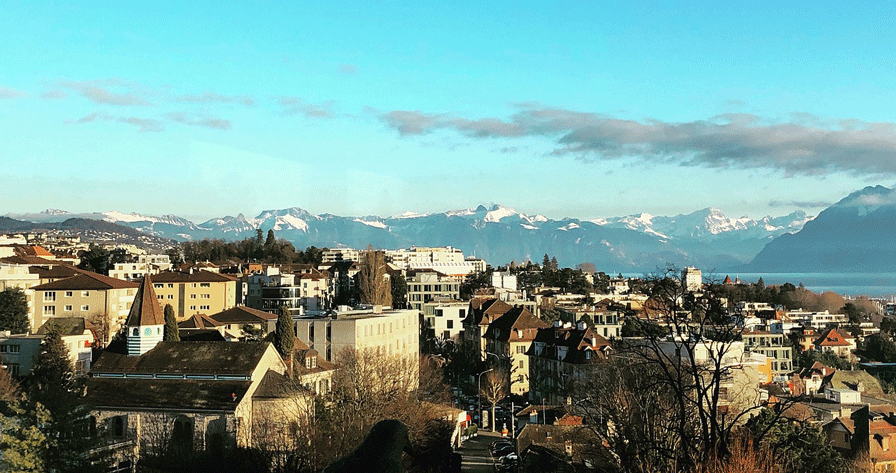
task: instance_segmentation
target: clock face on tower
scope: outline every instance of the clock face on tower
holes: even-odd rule
[[[144,331],[144,334],[148,336],[152,334],[152,332],[151,328],[147,327]]]

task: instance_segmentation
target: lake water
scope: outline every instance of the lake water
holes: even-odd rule
[[[797,286],[801,283],[808,289],[818,293],[829,291],[846,296],[866,295],[872,297],[893,298],[896,294],[896,273],[739,273],[718,273],[707,275],[704,271],[704,280],[711,279],[722,282],[727,274],[733,280],[738,277],[743,283],[755,283],[761,276],[765,285],[780,285],[788,282]],[[631,274],[632,277],[642,277],[644,274]]]

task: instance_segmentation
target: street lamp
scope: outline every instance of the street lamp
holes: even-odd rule
[[[481,376],[486,373],[495,370],[491,368],[482,372],[478,374],[477,388],[478,386],[477,393],[477,410],[480,417],[480,425],[482,422],[481,397]]]

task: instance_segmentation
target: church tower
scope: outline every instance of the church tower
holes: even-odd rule
[[[140,356],[156,346],[164,338],[164,316],[153,288],[150,276],[147,274],[136,294],[126,322],[126,343],[128,356]]]

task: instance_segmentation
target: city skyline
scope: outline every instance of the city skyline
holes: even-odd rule
[[[110,211],[179,215],[193,220],[296,206],[314,213],[388,216],[405,212],[428,213],[497,203],[528,214],[587,219],[641,213],[675,215],[715,206],[729,215],[782,215],[799,208],[813,214],[865,185],[893,186],[896,172],[896,130],[889,105],[896,100],[892,67],[896,35],[886,23],[895,6],[882,3],[862,7],[810,4],[736,6],[617,4],[595,6],[524,3],[359,6],[351,3],[303,6],[154,3],[151,7],[46,5],[9,4],[0,24],[7,37],[0,76],[0,122],[10,137],[0,144],[6,192],[0,214],[37,212],[52,207],[74,212]]]

